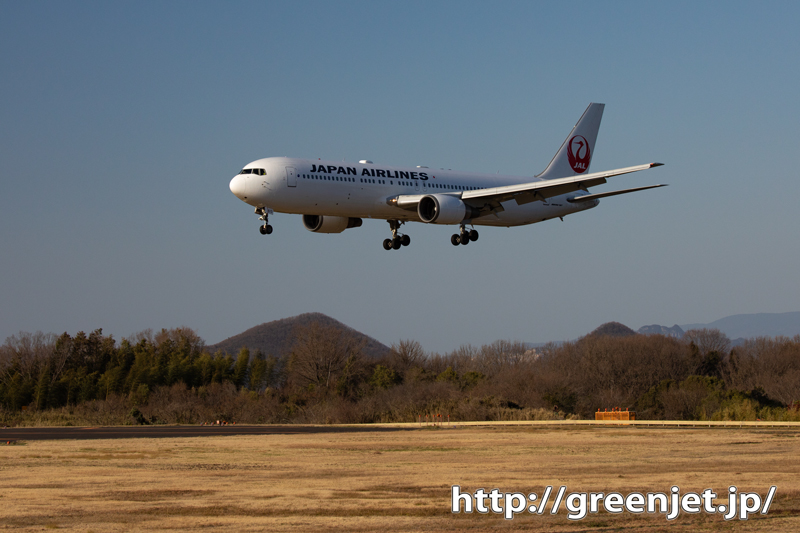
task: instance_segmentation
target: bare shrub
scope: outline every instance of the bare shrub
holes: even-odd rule
[[[457,385],[450,382],[410,381],[388,389],[384,389],[358,401],[358,408],[362,413],[361,420],[368,422],[416,422],[421,415],[439,412],[447,406],[452,406],[456,404],[461,395]]]
[[[74,415],[83,423],[90,425],[122,425],[127,423],[127,415],[129,409],[124,397],[116,394],[111,394],[103,400],[94,400],[77,405],[74,409]]]
[[[664,412],[664,418],[668,420],[690,420],[703,415],[703,401],[708,399],[711,394],[722,392],[722,383],[715,379],[699,376],[691,376],[680,383],[669,387],[661,393],[660,398]],[[719,404],[714,405],[706,405],[706,411],[713,412],[715,408],[719,408]]]
[[[203,409],[197,395],[188,390],[185,384],[181,382],[168,386],[157,387],[150,395],[146,406],[140,408],[145,417],[162,423],[177,424],[192,424],[200,421]]]

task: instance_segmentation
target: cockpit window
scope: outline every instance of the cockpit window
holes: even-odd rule
[[[263,169],[256,169],[258,170],[258,174],[262,176],[266,175],[266,173],[265,169],[261,168]]]
[[[239,173],[242,174],[248,174],[252,173],[252,169],[244,169]]]

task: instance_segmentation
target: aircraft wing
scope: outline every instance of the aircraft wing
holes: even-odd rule
[[[608,171],[555,179],[543,180],[513,185],[475,190],[462,192],[460,197],[463,202],[481,211],[481,216],[496,212],[504,211],[501,202],[514,200],[520,205],[553,197],[580,190],[588,192],[588,188],[606,183],[607,178],[649,169],[664,165],[660,163],[651,163]],[[400,195],[389,199],[386,203],[408,210],[416,210],[418,203],[426,194],[416,194],[412,195]],[[587,201],[601,196],[597,195],[586,195],[575,198],[575,201]],[[608,196],[643,189],[639,188],[626,191],[617,191],[613,193],[599,193]]]
[[[606,183],[606,178],[640,171],[663,165],[662,163],[652,163],[648,164],[629,167],[608,171],[548,180],[544,180],[514,185],[463,192],[461,198],[463,202],[471,204],[480,204],[486,202],[499,202],[514,200],[520,205],[580,190],[586,190],[591,187]]]

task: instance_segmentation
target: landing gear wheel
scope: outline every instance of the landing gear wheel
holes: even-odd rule
[[[469,239],[472,241],[477,241],[479,237],[479,235],[477,231],[473,229],[469,233]]]
[[[392,249],[397,250],[404,246],[408,246],[410,243],[410,237],[407,235],[403,235],[398,232],[399,229],[404,222],[397,220],[388,220],[392,234],[392,238],[384,240],[384,246],[386,250]]]
[[[463,233],[460,237],[460,242],[462,245],[466,245],[470,242],[470,238],[468,233]]]
[[[272,210],[268,208],[260,207],[255,207],[255,214],[259,215],[259,220],[265,223],[259,227],[259,230],[262,235],[266,235],[271,234],[273,230],[272,226],[268,222],[268,215],[272,214]]]
[[[453,234],[451,237],[451,244],[455,246],[458,246],[460,243],[460,238],[458,234]]]

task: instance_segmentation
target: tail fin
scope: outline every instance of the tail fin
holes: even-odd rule
[[[594,152],[595,144],[605,104],[590,103],[584,113],[545,170],[535,177],[546,179],[569,177],[587,172]]]

